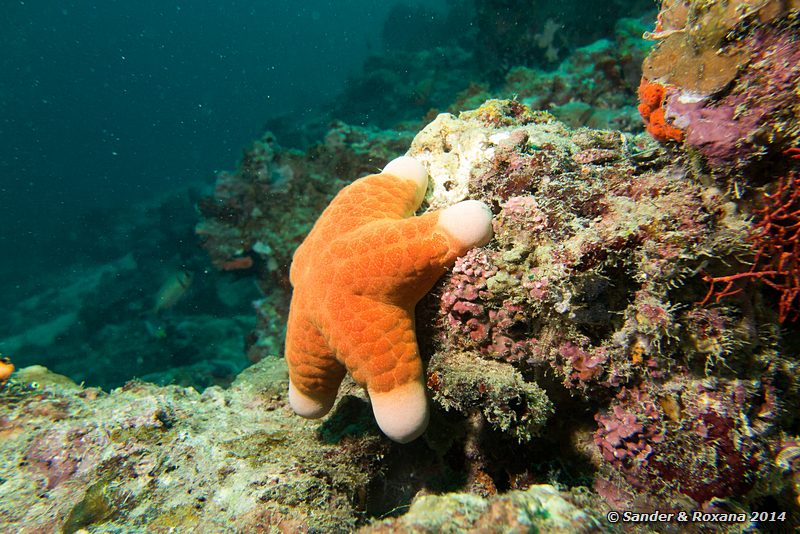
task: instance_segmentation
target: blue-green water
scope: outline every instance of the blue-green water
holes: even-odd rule
[[[234,166],[242,147],[258,135],[266,119],[279,114],[301,114],[320,107],[340,92],[347,77],[357,72],[368,53],[381,47],[381,31],[391,3],[359,1],[329,2],[316,0],[308,2],[243,0],[186,2],[75,1],[58,2],[8,0],[0,9],[0,174],[2,181],[0,204],[0,246],[4,267],[31,269],[72,255],[69,247],[59,244],[65,228],[81,233],[75,217],[90,208],[119,206],[177,186],[201,182],[219,169]]]

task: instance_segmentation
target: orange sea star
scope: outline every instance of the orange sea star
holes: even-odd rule
[[[414,321],[414,307],[458,256],[473,247],[485,244],[491,237],[491,212],[485,204],[472,200],[459,203],[444,210],[413,217],[423,198],[427,187],[427,173],[420,163],[408,156],[391,161],[382,173],[361,178],[342,190],[325,210],[294,256],[289,277],[294,288],[287,329],[286,354],[290,374],[289,401],[295,412],[307,418],[319,418],[330,411],[346,371],[368,391],[376,419],[382,431],[394,441],[407,442],[419,436],[427,426],[428,412],[423,369],[417,346]]]

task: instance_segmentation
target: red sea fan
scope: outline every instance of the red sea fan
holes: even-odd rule
[[[705,279],[710,283],[709,290],[702,304],[706,304],[713,297],[717,303],[724,297],[736,294],[743,290],[740,281],[759,280],[780,293],[778,310],[780,323],[790,317],[793,322],[800,314],[800,239],[800,173],[791,172],[778,179],[774,193],[764,195],[764,206],[754,212],[755,222],[748,239],[751,244],[754,255],[752,265],[748,271],[727,276],[717,277],[706,275]],[[800,160],[800,149],[794,148],[787,151],[788,156]]]

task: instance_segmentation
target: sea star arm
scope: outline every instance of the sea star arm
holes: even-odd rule
[[[427,188],[428,179],[426,170],[413,158],[402,157],[394,160],[388,164],[382,173],[368,176],[357,180],[343,189],[323,212],[307,237],[295,252],[290,271],[290,282],[296,287],[297,281],[309,275],[309,270],[314,263],[313,257],[325,243],[338,243],[345,248],[346,254],[352,256],[351,245],[365,242],[349,235],[354,232],[359,232],[364,226],[376,221],[400,220],[413,215],[421,203]],[[337,256],[334,261],[338,261],[343,256]]]
[[[288,322],[287,332],[302,332],[303,335],[287,335],[285,353],[289,369],[289,401],[294,411],[299,415],[309,418],[319,418],[328,413],[333,405],[340,385],[346,372],[345,367],[337,360],[320,331],[300,312],[291,310]]]
[[[372,295],[410,311],[453,263],[455,259],[473,247],[484,245],[491,236],[491,213],[482,202],[466,201],[443,210],[401,220],[381,220],[372,222],[350,235],[350,239],[332,246],[333,256],[340,259],[347,267],[341,270],[335,283],[348,283],[355,292],[364,295]]]
[[[310,243],[329,242],[376,220],[403,219],[414,214],[422,202],[428,183],[427,172],[419,162],[409,157],[401,157],[390,162],[380,174],[374,174],[358,179],[343,189],[323,212],[305,241]],[[304,243],[296,252],[295,261],[310,253]]]
[[[348,313],[336,314],[329,318],[332,334],[329,340],[338,358],[346,367],[355,381],[365,387],[370,397],[375,418],[382,431],[393,440],[403,443],[413,440],[423,432],[428,423],[428,408],[425,391],[424,374],[415,334],[413,312],[394,305],[376,301],[365,297],[351,297],[347,304]]]

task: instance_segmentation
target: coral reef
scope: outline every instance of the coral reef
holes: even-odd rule
[[[589,486],[610,506],[642,510],[658,505],[671,510],[718,509],[731,499],[756,511],[771,501],[794,514],[792,462],[775,463],[774,456],[795,438],[793,408],[798,403],[792,331],[775,328],[783,308],[771,305],[772,296],[752,284],[715,304],[705,301],[708,277],[737,255],[746,254],[752,222],[700,167],[674,157],[646,134],[634,135],[607,130],[571,129],[546,112],[534,111],[518,100],[488,100],[479,107],[456,115],[440,114],[412,140],[408,154],[424,164],[432,178],[423,207],[434,211],[468,199],[481,200],[494,210],[494,241],[466,253],[416,309],[421,353],[427,361],[427,386],[433,399],[433,424],[423,438],[433,454],[436,474],[453,462],[466,478],[461,487],[488,498],[505,489],[524,489],[535,483],[553,482]],[[769,210],[794,213],[787,180]],[[431,473],[406,484],[400,502],[427,488]],[[248,235],[258,235],[270,220],[245,218]],[[266,270],[256,270],[273,297],[279,293]],[[702,446],[708,453],[694,456],[684,453]],[[655,108],[664,94],[657,90],[651,102]],[[769,263],[759,263],[759,271],[769,271]],[[784,235],[780,250],[790,252]]]
[[[788,320],[780,330],[778,298],[751,283],[720,303],[703,302],[709,273],[725,275],[720,266],[746,251],[753,224],[701,169],[673,156],[648,135],[568,127],[547,112],[535,111],[516,100],[491,100],[458,116],[441,114],[413,138],[336,125],[326,141],[305,153],[282,149],[269,137],[254,145],[237,173],[219,175],[216,196],[201,200],[203,219],[197,228],[218,270],[228,277],[256,277],[264,295],[256,303],[257,326],[248,339],[251,360],[261,362],[240,376],[229,390],[166,388],[135,382],[110,394],[75,386],[33,368],[16,373],[2,390],[3,460],[3,488],[24,499],[48,495],[31,508],[7,504],[0,512],[3,523],[79,529],[121,524],[155,528],[315,528],[334,531],[351,530],[414,503],[412,515],[373,527],[418,529],[435,519],[417,517],[434,509],[475,528],[489,521],[535,526],[543,514],[517,515],[518,510],[560,509],[579,524],[560,528],[589,528],[603,509],[726,510],[786,510],[790,522],[798,519],[797,405],[796,326]],[[404,142],[432,176],[423,209],[442,209],[467,199],[484,201],[494,211],[494,240],[463,255],[417,307],[416,324],[431,399],[431,425],[422,439],[400,448],[382,437],[356,384],[346,381],[343,396],[322,424],[293,419],[286,399],[286,371],[277,355],[288,303],[287,268],[292,248],[343,182],[333,176],[358,177]],[[544,500],[542,483],[572,488]],[[794,206],[786,189],[769,209]],[[196,322],[192,336],[215,335]],[[197,472],[195,465],[220,465],[220,470]],[[278,169],[292,169],[278,185]],[[465,513],[463,502],[473,503],[475,514]],[[45,512],[58,502],[58,516]]]
[[[102,354],[92,364],[128,372],[143,358],[171,360],[149,379],[208,387],[203,393],[175,385],[165,387],[134,381],[108,394],[32,366],[0,379],[0,527],[36,531],[356,531],[598,531],[608,509],[638,511],[762,512],[758,522],[692,524],[698,530],[790,529],[800,523],[800,426],[798,194],[798,1],[663,0],[642,78],[640,20],[621,20],[612,39],[579,48],[550,73],[537,69],[562,57],[558,21],[539,16],[529,27],[504,27],[503,17],[485,16],[485,53],[500,57],[510,41],[542,59],[479,76],[473,49],[415,49],[368,64],[369,75],[353,84],[339,112],[359,123],[372,113],[385,128],[431,109],[427,126],[383,130],[333,123],[323,140],[303,151],[285,149],[268,133],[247,149],[236,172],[218,174],[213,194],[197,201],[201,220],[194,229],[217,271],[207,273],[195,254],[182,248],[156,269],[139,256],[118,255],[115,262],[22,303],[21,310],[40,319],[41,327],[16,330],[15,311],[0,348],[19,365],[18,354],[62,342],[64,354]],[[404,320],[415,325],[432,422],[421,438],[401,446],[387,440],[376,425],[365,393],[347,376],[328,418],[316,423],[293,417],[281,349],[290,300],[289,267],[292,255],[326,205],[349,181],[377,171],[406,150],[431,174],[420,216],[469,200],[483,202],[492,210],[494,239],[463,254]],[[135,240],[149,256],[168,239],[188,243],[188,223],[169,226],[170,202],[152,210],[160,220]],[[46,358],[82,379],[94,377],[86,358]],[[637,90],[648,133],[634,133],[632,101]],[[518,2],[485,1],[477,8],[506,12]],[[223,390],[245,363],[240,344],[247,330],[246,355],[253,364]],[[677,525],[645,523],[622,530],[677,529]],[[432,72],[399,78],[397,64]],[[256,327],[239,306],[254,299]],[[112,239],[97,245],[116,253]],[[215,306],[235,318],[214,317]]]
[[[800,133],[796,119],[800,105],[800,46],[797,41],[799,3],[795,0],[787,2],[779,1],[751,2],[744,0],[729,2],[719,1],[663,0],[654,33],[648,32],[647,37],[657,43],[643,63],[643,86],[659,85],[663,87],[661,111],[648,111],[649,96],[640,92],[642,115],[656,139],[685,139],[686,145],[701,155],[711,170],[721,174],[732,168],[746,168],[754,161],[774,156],[784,150],[799,145]],[[686,134],[678,136],[677,129]]]
[[[646,139],[608,131],[570,130],[547,114],[536,113],[513,101],[489,101],[478,109],[459,116],[441,115],[416,136],[409,153],[428,164],[433,184],[426,202],[434,208],[467,198],[480,199],[495,207],[495,241],[462,257],[425,305],[425,319],[437,325],[427,378],[435,399],[442,407],[467,414],[479,410],[490,423],[493,409],[512,415],[500,433],[520,439],[517,419],[529,414],[541,421],[552,410],[551,422],[577,403],[595,419],[598,428],[591,436],[584,433],[585,424],[575,420],[567,437],[598,469],[594,485],[612,504],[634,507],[660,503],[676,508],[711,506],[720,499],[737,499],[741,503],[759,503],[769,485],[784,479],[771,461],[781,434],[777,421],[788,414],[780,398],[794,399],[796,392],[790,374],[789,339],[775,329],[776,309],[742,300],[708,308],[701,304],[706,290],[701,271],[710,258],[725,257],[746,239],[749,223],[702,175],[662,158]],[[499,380],[490,376],[499,373],[514,407],[485,393]],[[498,434],[484,435],[481,450],[511,447]],[[504,477],[524,476],[525,469],[506,464]],[[682,452],[705,446],[709,454],[691,458]],[[507,370],[486,368],[481,362],[505,362]],[[532,379],[545,391],[533,395],[526,388]]]

